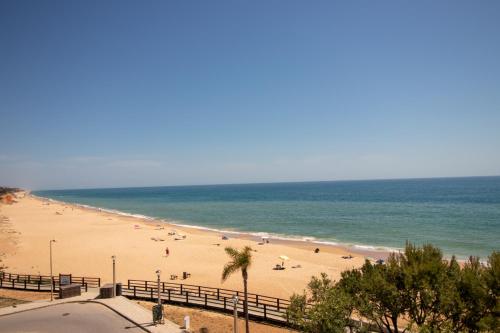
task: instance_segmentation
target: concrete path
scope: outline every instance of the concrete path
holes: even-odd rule
[[[114,325],[116,332],[127,326],[127,331],[134,327],[142,332],[165,333],[176,333],[185,332],[177,325],[168,321],[160,325],[153,325],[151,312],[126,298],[121,296],[111,299],[96,299],[98,292],[97,290],[90,290],[80,296],[66,299],[50,301],[36,301],[15,306],[0,308],[0,332],[57,332],[58,330],[62,332],[110,332],[115,330],[100,331],[93,329],[85,330],[86,324],[82,324],[83,331],[74,330],[71,325],[81,323],[80,319],[84,318],[86,323],[89,323],[90,327],[102,324],[101,318],[109,318],[113,317],[110,313],[114,313],[114,317],[118,317],[122,318],[108,321]],[[29,330],[29,325],[22,330],[18,330],[21,326],[9,326],[17,329],[4,331],[6,325],[22,325],[24,321],[32,316],[39,319],[32,322],[37,324],[33,327],[45,328],[45,324],[49,325],[51,329],[45,330]],[[62,306],[66,307],[69,306],[71,311],[65,311],[64,313],[73,313],[73,319],[68,322],[72,329],[64,329],[53,326],[67,321],[60,321]],[[44,315],[59,320],[47,320],[43,321]],[[98,313],[94,323],[94,315],[89,315],[88,311]],[[120,320],[125,320],[128,324],[124,325]],[[26,321],[27,324],[32,321]],[[94,306],[87,306],[90,304]]]
[[[98,333],[117,332],[144,333],[144,331],[108,308],[98,303],[84,302],[80,303],[64,303],[46,307],[15,313],[0,317],[0,333],[22,332],[55,333],[62,332],[80,333],[89,332]]]
[[[152,313],[146,309],[142,307],[136,303],[122,296],[109,299],[98,299],[93,302],[98,302],[102,304],[107,305],[117,311],[128,316],[133,319],[136,323],[141,325],[151,332],[156,333],[173,333],[184,332],[184,330],[180,329],[179,326],[167,320],[164,324],[154,326],[152,323]]]

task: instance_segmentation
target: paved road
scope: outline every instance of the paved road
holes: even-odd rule
[[[102,305],[94,303],[68,303],[7,315],[0,317],[0,333],[13,333],[20,332],[27,333],[67,333],[65,332],[78,333],[88,332],[95,333],[122,332],[134,333],[139,332],[144,333],[144,331],[106,307]]]

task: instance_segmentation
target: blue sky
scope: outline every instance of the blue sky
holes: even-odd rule
[[[496,1],[56,1],[1,1],[0,6],[0,183],[36,189],[321,180],[486,175],[500,175],[500,2]]]

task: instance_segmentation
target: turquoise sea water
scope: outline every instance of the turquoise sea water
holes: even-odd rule
[[[34,191],[36,195],[64,201],[173,221],[180,224],[223,230],[246,232],[255,234],[338,243],[363,248],[402,248],[407,240],[420,244],[429,242],[442,248],[446,255],[456,254],[461,259],[473,254],[484,258],[494,250],[500,250],[500,177],[472,177],[465,178],[353,181],[194,186],[67,190]]]

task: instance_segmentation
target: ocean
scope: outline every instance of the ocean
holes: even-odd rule
[[[422,179],[312,182],[160,187],[59,190],[33,191],[35,195],[66,202],[101,208],[117,212],[164,220],[178,224],[227,232],[239,232],[257,235],[328,243],[369,250],[390,250],[403,248],[407,240],[417,244],[431,243],[440,247],[446,256],[456,255],[460,260],[472,255],[485,259],[493,250],[500,251],[500,176],[494,177],[444,178]]]

